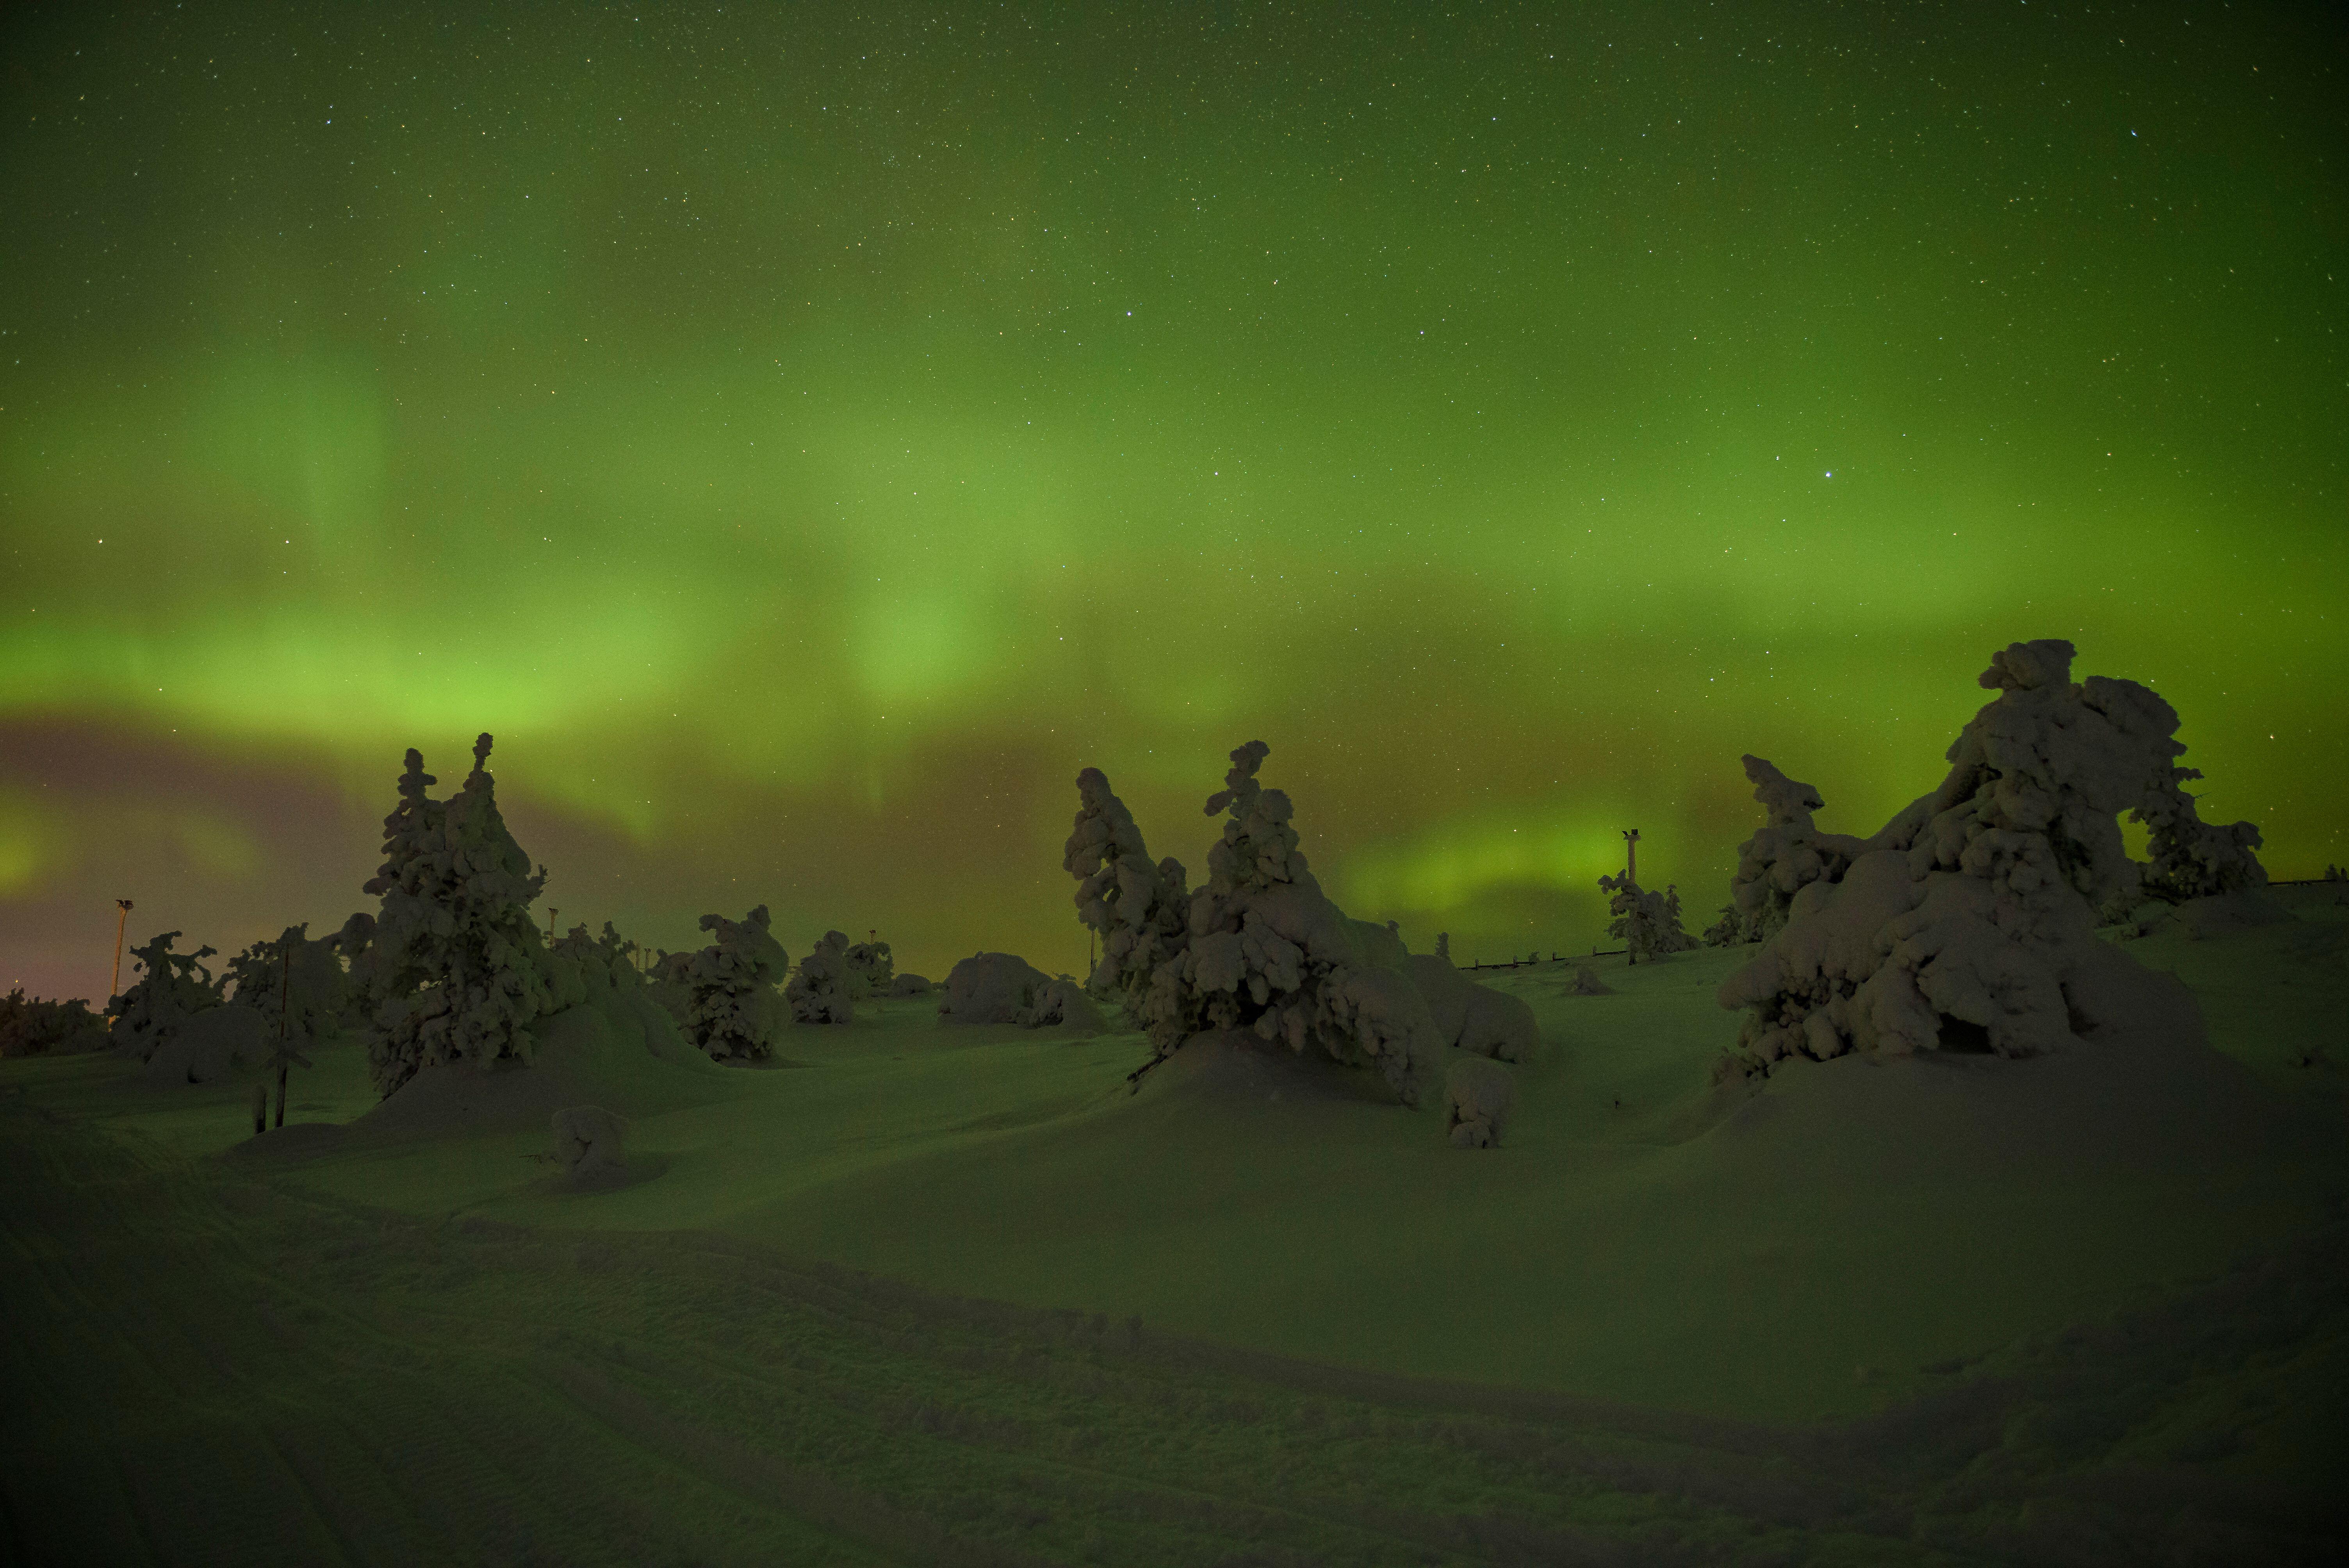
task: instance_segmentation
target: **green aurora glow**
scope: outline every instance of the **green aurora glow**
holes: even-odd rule
[[[403,748],[454,784],[475,730],[495,732],[502,799],[564,913],[681,946],[699,912],[769,902],[795,956],[825,927],[877,928],[932,975],[982,945],[1075,970],[1084,950],[1059,861],[1081,765],[1104,767],[1159,852],[1200,871],[1226,750],[1260,736],[1325,883],[1349,911],[1475,955],[1589,942],[1621,826],[1642,828],[1643,870],[1707,919],[1756,813],[1736,760],[1752,749],[1822,789],[1830,826],[1866,832],[1937,778],[1991,650],[2034,635],[2074,638],[2082,670],[2146,680],[2178,707],[2209,816],[2257,820],[2280,877],[2343,859],[2344,635],[2342,36],[2290,8],[1630,6],[1435,18],[1423,8],[925,6],[879,14],[471,5],[12,10],[0,159],[0,984],[99,992],[117,897],[222,948],[356,909]]]

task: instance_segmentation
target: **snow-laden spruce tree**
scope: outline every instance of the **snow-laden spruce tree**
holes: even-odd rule
[[[2183,783],[2204,777],[2199,769],[2178,767],[2173,759],[2186,748],[2171,739],[2171,754],[2147,786],[2144,799],[2129,811],[2129,818],[2149,828],[2149,861],[2141,876],[2142,892],[2174,903],[2209,896],[2255,890],[2268,885],[2269,876],[2254,852],[2263,842],[2259,828],[2245,820],[2222,826],[2201,821],[2194,797],[2182,788]]]
[[[1767,760],[1747,753],[1742,759],[1744,770],[1766,814],[1764,825],[1739,847],[1739,864],[1732,878],[1732,903],[1738,941],[1762,941],[1784,925],[1795,894],[1813,882],[1838,880],[1863,842],[1855,837],[1820,830],[1812,815],[1825,804],[1815,787],[1789,779]]]
[[[848,943],[843,933],[828,931],[791,977],[784,993],[793,1022],[805,1024],[852,1023],[853,1005],[846,956]]]
[[[1676,886],[1659,893],[1643,890],[1631,881],[1628,872],[1599,878],[1599,888],[1609,893],[1609,911],[1615,917],[1607,929],[1609,935],[1623,940],[1632,963],[1648,962],[1695,946],[1695,942],[1682,928]]]
[[[1220,841],[1209,851],[1209,881],[1190,895],[1179,950],[1167,951],[1169,931],[1154,913],[1174,882],[1162,868],[1155,886],[1138,877],[1140,893],[1125,910],[1127,864],[1148,864],[1138,833],[1122,834],[1132,820],[1094,769],[1080,777],[1081,810],[1065,863],[1079,881],[1079,916],[1107,939],[1122,939],[1116,964],[1103,986],[1131,999],[1139,991],[1138,1012],[1161,1058],[1199,1031],[1244,1030],[1301,1053],[1309,1046],[1342,1064],[1377,1067],[1402,1102],[1414,1105],[1436,1092],[1444,1044],[1408,970],[1401,939],[1384,927],[1350,920],[1326,897],[1308,869],[1285,792],[1263,789],[1255,776],[1269,748],[1258,741],[1234,750],[1225,787],[1207,800],[1206,814],[1225,816]],[[1112,861],[1120,873],[1118,899],[1103,899],[1102,861]]]
[[[843,955],[851,1001],[889,995],[895,976],[894,959],[889,943],[875,940],[848,946]]]
[[[1189,1032],[1180,1001],[1181,961],[1187,946],[1188,892],[1185,868],[1173,858],[1153,864],[1137,825],[1100,769],[1086,768],[1077,778],[1081,806],[1064,851],[1064,868],[1078,881],[1076,902],[1081,923],[1102,936],[1102,954],[1086,985],[1091,994],[1121,1004],[1131,1024],[1151,1033],[1154,1040],[1176,1029],[1175,1039]],[[1163,981],[1160,968],[1171,965]]]
[[[2117,815],[2149,799],[2177,756],[2175,710],[2141,684],[2098,676],[2072,682],[2073,645],[2058,639],[2013,645],[1994,655],[1979,684],[1998,693],[1951,745],[1947,777],[1858,847],[1840,877],[1812,882],[1792,898],[1785,924],[1718,992],[1722,1006],[1748,1010],[1737,1048],[1722,1064],[1724,1076],[1762,1071],[1795,1054],[1825,1059],[1852,1049],[1912,1052],[1946,1046],[2021,1057],[2050,1050],[2118,1016],[2143,972],[2094,933],[2098,911],[2135,897],[2140,869],[2125,853]]]
[[[535,872],[499,813],[487,760],[493,740],[484,732],[473,747],[474,766],[459,792],[442,802],[431,799],[419,752],[409,750],[398,805],[385,821],[384,863],[365,890],[381,898],[374,941],[384,949],[385,999],[379,1003],[369,1038],[370,1066],[378,1090],[388,1097],[424,1066],[463,1061],[483,1066],[503,1060],[527,1062],[533,1047],[528,1026],[553,1009],[544,944],[528,907],[544,885],[543,868]]]
[[[701,916],[699,928],[715,935],[712,944],[688,955],[682,977],[691,995],[685,1032],[695,1045],[719,1060],[764,1060],[771,1057],[786,1016],[778,987],[791,966],[786,952],[771,934],[768,907],[761,904],[739,922],[713,913]]]
[[[109,1000],[109,1010],[113,1017],[110,1035],[113,1048],[121,1055],[146,1062],[195,1015],[222,1005],[222,984],[202,961],[217,952],[208,944],[187,955],[171,951],[180,931],[159,934],[142,946],[131,948],[135,969],[142,975],[127,992]]]
[[[636,944],[621,935],[611,922],[605,921],[599,935],[591,936],[584,923],[575,924],[566,934],[549,944],[549,953],[575,965],[593,993],[644,983],[635,965]]]

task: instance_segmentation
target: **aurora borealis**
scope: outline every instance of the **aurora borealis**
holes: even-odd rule
[[[1349,912],[1470,957],[1589,944],[1623,827],[1640,826],[1643,882],[1677,883],[1694,928],[1723,900],[1734,846],[1758,820],[1737,758],[1754,750],[1823,791],[1825,826],[1864,833],[1937,779],[1991,651],[2018,638],[2071,637],[2088,672],[2144,680],[2178,707],[2209,819],[2257,820],[2280,878],[2342,861],[2349,545],[2342,32],[2318,7],[2173,5],[1427,7],[256,5],[9,9],[0,200],[0,985],[102,997],[116,913],[232,951],[295,920],[326,931],[358,906],[406,747],[453,789],[476,731],[494,732],[501,802],[562,915],[680,947],[701,913],[767,903],[794,958],[825,928],[876,929],[925,974],[983,946],[1074,971],[1085,950],[1060,861],[1081,766],[1104,768],[1159,853],[1200,871],[1226,751],[1261,737],[1323,884]]]

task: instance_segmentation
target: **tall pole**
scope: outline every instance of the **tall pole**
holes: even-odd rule
[[[128,914],[133,906],[131,900],[117,899],[119,913],[118,922],[118,939],[109,995],[109,1006],[113,997],[119,994],[119,964],[122,952]]]
[[[291,940],[285,940],[281,983],[281,1040],[278,1058],[274,1126],[282,1129],[285,1105],[288,1070],[287,1044],[291,1008],[290,965],[293,945]]]
[[[1622,834],[1627,845],[1627,889],[1634,898],[1635,906],[1628,918],[1631,923],[1627,926],[1627,966],[1636,965],[1636,938],[1637,922],[1640,917],[1637,906],[1636,845],[1640,836],[1639,829],[1624,830]]]

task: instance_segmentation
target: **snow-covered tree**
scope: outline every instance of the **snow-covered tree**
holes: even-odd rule
[[[1610,894],[1609,911],[1615,917],[1607,929],[1609,935],[1624,941],[1632,963],[1650,961],[1695,946],[1695,942],[1682,928],[1676,886],[1660,893],[1640,889],[1627,873],[1600,877],[1599,886]]]
[[[394,985],[388,971],[392,955],[377,939],[375,915],[361,910],[350,915],[331,940],[345,968],[342,1024],[347,1028],[363,1029],[371,1024],[378,1007],[390,995]]]
[[[1121,1004],[1132,1026],[1158,1032],[1159,1024],[1172,1026],[1181,1009],[1174,1002],[1179,988],[1181,958],[1187,944],[1188,892],[1185,867],[1171,858],[1154,865],[1134,820],[1098,769],[1086,768],[1077,778],[1081,805],[1064,851],[1064,867],[1078,882],[1075,900],[1081,923],[1100,935],[1102,953],[1086,984],[1089,992]],[[1164,982],[1157,980],[1161,967],[1173,965]]]
[[[1748,753],[1741,759],[1746,777],[1754,785],[1754,798],[1766,810],[1765,824],[1739,847],[1739,864],[1732,878],[1732,903],[1738,941],[1763,941],[1785,923],[1794,895],[1814,881],[1837,881],[1861,846],[1861,840],[1818,830],[1812,814],[1825,805],[1815,787],[1789,779],[1766,760]]]
[[[2135,896],[2140,871],[2124,851],[2117,814],[2147,801],[2177,756],[2175,710],[2138,683],[2097,676],[2071,681],[2072,644],[2044,640],[2009,645],[1979,680],[1999,695],[1968,723],[1947,753],[1951,768],[1940,787],[1905,808],[1854,853],[1840,878],[1813,882],[1795,894],[1785,924],[1718,993],[1723,1007],[1748,1009],[1737,1050],[1723,1063],[1724,1074],[1762,1072],[1792,1054],[1826,1058],[1852,1049],[1907,1052],[1958,1045],[2016,1057],[2044,1052],[2102,1026],[2143,988],[2142,970],[2093,934],[2098,911]]]
[[[148,944],[131,949],[135,967],[142,975],[126,993],[109,999],[112,1045],[118,1054],[145,1062],[194,1016],[222,1004],[222,984],[201,961],[217,953],[208,944],[187,955],[171,951],[181,933],[174,931],[155,935]]]
[[[386,949],[387,996],[378,1006],[369,1040],[370,1065],[378,1089],[388,1097],[424,1066],[461,1061],[485,1066],[500,1060],[528,1061],[533,1046],[528,1026],[554,1008],[544,944],[528,907],[544,886],[543,868],[535,872],[499,813],[486,761],[493,740],[484,732],[473,748],[474,766],[459,792],[442,802],[430,799],[419,752],[409,750],[398,805],[386,820],[385,861],[365,890],[381,898],[375,940]]]
[[[2130,810],[2128,818],[2147,827],[2149,863],[2140,877],[2142,892],[2173,903],[2265,887],[2270,878],[2254,852],[2263,842],[2259,828],[2246,820],[2222,826],[2201,821],[2194,796],[2182,789],[2183,783],[2204,777],[2199,769],[2178,767],[2173,759],[2186,748],[2173,740],[2168,742],[2170,753],[2149,781],[2143,800]]]
[[[889,944],[876,940],[848,946],[843,956],[847,975],[849,994],[852,1001],[888,995],[895,977],[894,960]]]
[[[287,927],[277,940],[253,944],[227,963],[223,980],[233,984],[233,1001],[263,1014],[272,1037],[307,1044],[339,1029],[348,980],[337,957],[339,936],[308,940],[305,923]],[[290,1016],[280,1017],[285,1008],[285,979],[291,974],[293,1005]]]
[[[621,935],[608,920],[598,935],[591,936],[583,922],[549,944],[550,954],[572,963],[599,988],[641,984],[642,979],[634,965],[637,945]]]
[[[1224,788],[1208,799],[1206,813],[1225,816],[1220,841],[1209,851],[1209,882],[1190,894],[1178,944],[1164,907],[1182,884],[1168,861],[1146,877],[1147,857],[1128,814],[1096,769],[1079,776],[1081,810],[1064,864],[1078,880],[1080,917],[1105,936],[1122,939],[1100,987],[1126,998],[1162,1058],[1200,1031],[1239,1029],[1300,1052],[1309,1045],[1340,1063],[1377,1067],[1405,1104],[1431,1095],[1443,1047],[1427,1006],[1410,975],[1401,939],[1384,927],[1350,920],[1325,896],[1306,864],[1285,792],[1263,789],[1255,777],[1269,748],[1252,741],[1233,752]]]
[[[761,1060],[771,1058],[785,1014],[776,987],[790,968],[786,952],[771,935],[768,907],[761,904],[739,922],[713,913],[700,917],[700,929],[714,934],[714,944],[687,956],[681,976],[691,995],[685,1030],[694,1044],[717,1059]]]
[[[109,1040],[105,1019],[90,1012],[86,999],[57,1000],[28,998],[20,985],[0,999],[0,1057],[75,1054],[104,1048]]]
[[[848,944],[844,933],[828,931],[792,976],[784,991],[793,1022],[805,1024],[848,1023],[854,1020],[846,955]]]

